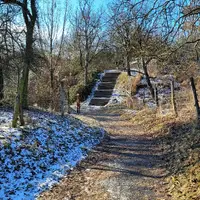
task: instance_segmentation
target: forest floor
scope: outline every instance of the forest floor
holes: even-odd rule
[[[102,141],[103,142],[90,152],[88,157],[77,166],[74,170],[51,189],[41,194],[39,200],[49,200],[47,199],[60,200],[145,200],[166,199],[170,199],[170,198],[156,192],[160,185],[164,184],[163,180],[167,173],[163,164],[163,150],[155,134],[147,131],[140,125],[131,121],[124,115],[124,111],[118,108],[104,109],[96,111],[83,113],[77,117],[82,120],[92,123],[94,118],[97,121],[101,127],[105,129],[108,133],[108,136]]]

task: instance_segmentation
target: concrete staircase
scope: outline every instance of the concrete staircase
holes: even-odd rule
[[[99,84],[97,89],[94,93],[94,95],[89,104],[89,105],[96,106],[102,106],[106,105],[109,101],[116,83],[116,81],[120,73],[119,71],[113,70],[114,71],[109,71],[104,73],[104,75],[101,80],[100,84]]]

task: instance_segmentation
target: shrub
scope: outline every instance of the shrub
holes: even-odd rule
[[[89,79],[88,86],[86,87],[84,86],[83,81],[84,80],[79,79],[80,81],[75,85],[70,88],[70,103],[72,103],[76,101],[76,97],[77,93],[79,93],[81,101],[84,101],[91,92],[92,89],[95,83],[98,76],[98,71],[94,71],[94,72],[90,74]],[[82,77],[83,77],[82,73],[80,76],[82,75]]]

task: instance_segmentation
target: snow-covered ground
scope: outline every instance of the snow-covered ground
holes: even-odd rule
[[[124,100],[126,96],[124,96],[120,90],[115,87],[113,91],[112,95],[108,103],[105,107],[107,106],[114,105],[120,105]]]
[[[97,110],[101,108],[100,106],[89,106],[89,104],[91,100],[94,96],[95,91],[97,90],[98,86],[101,82],[101,80],[104,75],[104,73],[100,73],[98,74],[99,78],[100,79],[97,79],[96,83],[92,89],[91,93],[90,94],[87,99],[83,102],[81,104],[81,110],[88,111],[93,110]],[[75,104],[71,106],[75,111],[76,109],[76,104]]]
[[[96,127],[91,127],[72,117],[68,116],[64,118],[51,114],[42,112],[30,111],[24,112],[29,125],[18,128],[10,128],[12,113],[10,110],[0,110],[0,200],[29,200],[36,199],[39,193],[50,187],[59,181],[60,178],[67,174],[67,172],[71,169],[82,159],[87,156],[88,150],[99,143],[103,137],[104,133],[104,130]]]

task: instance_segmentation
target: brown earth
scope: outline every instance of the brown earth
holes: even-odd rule
[[[110,136],[105,137],[104,141],[89,153],[89,156],[83,161],[54,187],[48,191],[42,193],[38,199],[43,200],[123,200],[150,200],[161,199],[159,200],[170,199],[162,194],[159,197],[156,195],[159,185],[164,183],[162,179],[166,176],[166,172],[162,164],[163,162],[163,154],[158,141],[155,136],[145,130],[140,126],[136,125],[125,118],[121,117],[121,111],[104,110],[94,112],[86,113],[78,117],[89,121],[90,118],[97,120],[100,126],[106,129]]]

